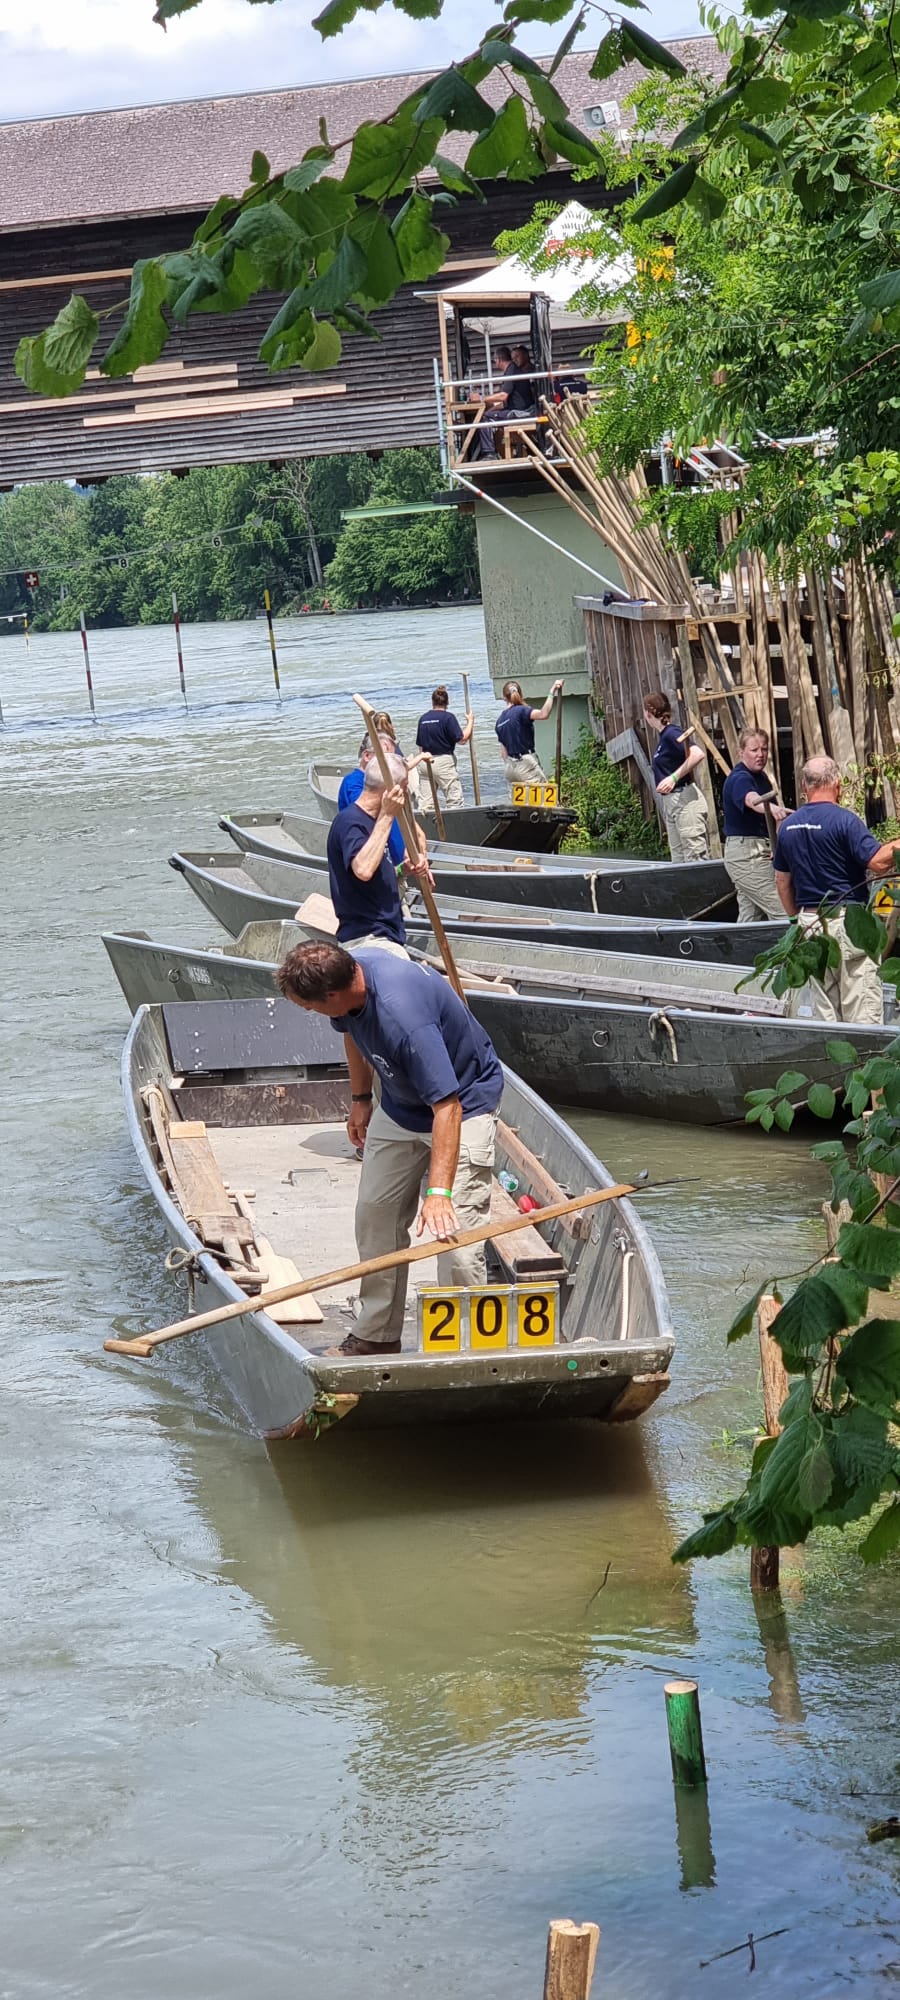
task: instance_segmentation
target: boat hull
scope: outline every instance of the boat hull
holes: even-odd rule
[[[442,815],[448,836],[454,840],[480,847],[521,850],[535,853],[556,851],[577,819],[575,812],[562,807],[549,808],[517,807],[504,800],[444,810]],[[347,769],[346,764],[312,764],[308,767],[308,780],[317,811],[324,820],[329,821],[336,815],[338,787]]]

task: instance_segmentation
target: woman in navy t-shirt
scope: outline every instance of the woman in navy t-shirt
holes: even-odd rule
[[[507,705],[496,720],[495,730],[500,744],[504,775],[509,786],[523,783],[546,785],[548,780],[536,754],[533,722],[548,720],[553,710],[554,698],[561,693],[564,683],[561,678],[555,681],[541,708],[525,704],[519,682],[509,681],[503,686],[503,696]]]
[[[767,918],[782,920],[784,913],[776,885],[764,806],[758,800],[773,788],[765,770],[770,747],[767,732],[747,727],[741,732],[738,741],[740,759],[726,780],[723,789],[724,835],[724,866],[737,891],[739,924]],[[777,825],[788,815],[785,807],[773,803],[770,810]]]
[[[670,701],[661,691],[653,691],[644,698],[644,716],[648,731],[659,738],[652,759],[654,780],[663,816],[672,860],[682,862],[710,859],[708,807],[704,796],[692,777],[693,771],[704,762],[704,753],[698,746],[690,746],[680,741],[680,731],[673,721]]]

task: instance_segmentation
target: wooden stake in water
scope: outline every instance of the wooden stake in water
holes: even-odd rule
[[[476,805],[480,805],[481,799],[479,777],[473,729],[469,742],[474,796]],[[466,714],[471,713],[471,706],[467,673],[462,673],[462,681]]]
[[[278,701],[281,702],[281,692],[273,623],[270,594],[268,587],[264,591],[264,603],[268,628],[273,673]]]
[[[703,1746],[697,1682],[690,1680],[674,1680],[665,1684],[664,1691],[673,1776],[676,1786],[693,1787],[704,1784],[707,1776]]]
[[[599,1927],[594,1923],[577,1924],[568,1919],[550,1921],[548,1937],[543,2000],[589,2000],[600,1934]]]
[[[93,721],[97,722],[88,642],[84,611],[80,615],[80,627],[90,708]]]
[[[172,604],[180,685],[182,695],[186,709],[188,706],[180,628],[180,620],[176,592],[172,592]]]

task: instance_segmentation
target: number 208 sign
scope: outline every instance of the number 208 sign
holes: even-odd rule
[[[448,1287],[423,1287],[418,1294],[419,1338],[421,1352],[433,1356],[464,1351],[487,1352],[552,1347],[556,1342],[558,1319],[558,1286],[520,1285],[467,1290]]]

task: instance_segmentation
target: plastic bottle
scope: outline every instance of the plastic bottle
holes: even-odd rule
[[[517,1179],[505,1170],[501,1170],[497,1176],[499,1183],[504,1190],[510,1194],[515,1194],[518,1188],[519,1184]]]

